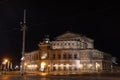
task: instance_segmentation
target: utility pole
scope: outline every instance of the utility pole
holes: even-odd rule
[[[22,55],[21,62],[22,60],[21,65],[22,65],[21,74],[24,75],[24,64],[25,56],[24,58],[25,50],[25,41],[26,29],[26,10],[24,8],[24,14],[23,21],[24,22],[20,23],[22,28],[23,34],[22,47]]]

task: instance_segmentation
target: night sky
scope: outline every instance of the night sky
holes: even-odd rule
[[[120,28],[120,8],[119,3],[111,0],[107,1],[94,1],[88,0],[85,1],[83,0],[79,2],[71,1],[65,1],[67,2],[61,0],[61,2],[48,0],[0,0],[0,50],[0,58],[7,57],[11,59],[15,64],[19,63],[21,55],[22,47],[22,33],[20,29],[21,29],[20,22],[23,21],[23,10],[26,9],[27,11],[27,21],[26,42],[26,52],[27,52],[39,49],[38,48],[37,44],[41,41],[43,40],[44,35],[48,34],[50,35],[50,39],[53,40],[53,38],[67,31],[69,31],[82,34],[95,40],[95,48],[108,53],[119,58],[120,58],[120,31],[119,26]]]

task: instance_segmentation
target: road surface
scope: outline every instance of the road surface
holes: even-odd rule
[[[89,76],[42,76],[28,75],[23,75],[25,76],[17,75],[1,75],[0,78],[0,80],[120,80],[120,77],[103,77]]]
[[[59,76],[55,75],[57,76],[49,76],[51,75],[47,76],[48,75],[44,76],[46,75],[42,76],[33,74],[28,74],[23,76],[19,74],[17,73],[19,72],[9,72],[11,73],[1,74],[0,76],[0,80],[120,80],[120,73],[118,74],[119,73],[109,74],[102,74],[104,73],[100,74],[89,74],[81,75],[83,74],[79,75],[66,75],[62,76],[64,75]]]

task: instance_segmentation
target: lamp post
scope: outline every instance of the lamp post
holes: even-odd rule
[[[22,43],[23,41],[22,46],[22,55],[21,62],[22,68],[21,73],[23,76],[24,72],[24,62],[25,58],[24,60],[25,48],[25,40],[26,28],[26,10],[24,8],[24,13],[23,24],[21,25],[22,27],[23,34],[23,38]]]
[[[23,77],[24,73],[24,55],[21,59],[21,74]]]
[[[6,74],[7,68],[9,71],[9,63],[8,59],[3,59],[5,60],[1,63],[5,66],[3,66],[3,72],[4,70]]]
[[[5,73],[7,69],[7,64],[8,60],[6,58],[5,61]]]

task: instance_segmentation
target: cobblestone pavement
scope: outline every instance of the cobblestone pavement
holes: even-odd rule
[[[93,76],[43,76],[29,75],[20,76],[22,75],[0,75],[0,80],[120,80],[120,77],[100,77],[98,76],[99,77]]]

